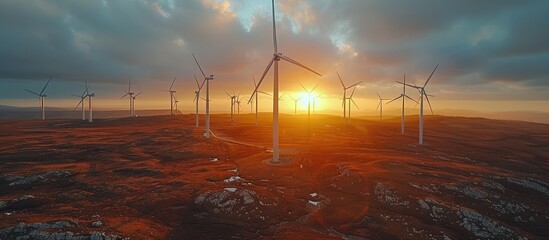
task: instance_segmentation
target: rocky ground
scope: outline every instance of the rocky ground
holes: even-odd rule
[[[242,115],[233,123],[227,115],[213,115],[212,130],[218,138],[203,139],[203,128],[194,128],[194,115],[142,117],[134,119],[99,119],[93,124],[76,120],[18,121],[0,120],[0,239],[218,239],[223,238],[364,239],[549,239],[549,125],[473,118],[430,116],[426,118],[425,146],[417,145],[417,117],[408,117],[406,134],[400,134],[400,118],[381,121],[353,120],[351,125],[343,124],[342,118],[333,116],[315,116],[308,122],[305,116],[283,115],[281,121],[282,164],[269,164],[271,137],[269,114],[261,115],[260,126],[255,126],[252,115]]]

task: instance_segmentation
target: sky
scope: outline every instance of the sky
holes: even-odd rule
[[[340,113],[343,90],[337,76],[337,71],[346,85],[361,81],[353,97],[360,109],[353,109],[355,115],[374,113],[377,103],[377,92],[384,98],[392,99],[401,93],[402,87],[394,81],[402,81],[405,73],[407,82],[423,84],[435,66],[440,65],[426,88],[434,110],[455,109],[478,111],[549,111],[549,1],[480,1],[472,0],[450,1],[425,0],[407,1],[385,0],[279,0],[275,1],[278,51],[321,73],[320,77],[284,61],[280,63],[280,91],[286,95],[281,102],[281,112],[293,112],[293,102],[289,97],[305,96],[299,83],[310,89],[318,84],[316,92],[320,97],[316,103],[317,112]],[[39,92],[50,76],[52,81],[46,90],[48,107],[75,107],[79,100],[70,94],[81,95],[86,80],[96,95],[95,106],[100,109],[123,109],[128,107],[128,99],[120,99],[132,78],[132,92],[143,92],[136,101],[137,109],[155,109],[170,108],[168,89],[173,78],[181,111],[192,111],[196,76],[200,81],[204,79],[192,57],[193,52],[207,75],[214,74],[211,89],[213,112],[229,111],[229,97],[224,93],[239,94],[247,100],[254,88],[252,74],[258,80],[272,56],[273,50],[271,0],[110,0],[86,1],[62,0],[1,0],[0,8],[0,105],[38,107],[38,98],[22,89]],[[259,89],[272,93],[272,69]],[[261,96],[260,110],[271,111],[272,101],[269,96]],[[308,102],[301,99],[298,111],[303,112]],[[400,104],[389,104],[383,109],[398,110]],[[417,100],[418,92],[410,88],[407,93]],[[250,107],[243,102],[241,111],[248,112]],[[407,101],[410,108],[416,103]]]

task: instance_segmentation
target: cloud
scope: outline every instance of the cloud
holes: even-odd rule
[[[527,98],[549,99],[541,93],[549,89],[549,71],[544,65],[549,59],[549,33],[547,29],[549,1],[462,1],[442,2],[434,0],[412,1],[395,1],[278,0],[276,7],[279,51],[325,75],[321,78],[288,63],[280,63],[281,87],[287,90],[299,87],[296,81],[312,84],[319,81],[326,94],[339,94],[339,84],[334,71],[339,71],[346,82],[364,81],[362,93],[375,96],[374,87],[385,87],[389,94],[399,92],[398,88],[392,89],[394,80],[400,80],[403,74],[418,83],[423,82],[435,64],[440,64],[431,87],[443,89],[453,88],[457,93],[465,84],[475,86],[495,86],[505,82],[520,87],[526,93],[513,95],[516,99]],[[222,94],[224,89],[250,91],[252,72],[258,79],[273,54],[271,1],[217,0],[172,1],[168,0],[113,1],[30,0],[26,1],[6,0],[0,4],[0,56],[0,83],[7,88],[20,88],[16,81],[41,80],[51,76],[58,81],[79,82],[85,80],[107,85],[124,85],[130,76],[144,89],[152,89],[178,75],[178,86],[191,93],[194,86],[192,75],[200,75],[192,56],[194,52],[207,73],[215,74],[214,93]],[[492,94],[493,98],[507,98],[506,89],[499,89],[503,94]],[[475,88],[467,88],[468,97],[474,97]],[[266,84],[273,78],[270,73],[265,80]],[[154,97],[162,93],[151,93]]]

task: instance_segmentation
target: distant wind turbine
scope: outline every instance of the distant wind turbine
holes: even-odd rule
[[[88,109],[88,119],[91,124],[93,121],[93,113],[92,102],[92,98],[95,97],[95,93],[89,93],[89,91],[86,92],[88,92],[86,96],[88,97],[88,104],[89,102]],[[134,97],[135,99],[135,96]]]
[[[135,101],[136,97],[140,95],[142,92],[140,92],[132,96],[133,101],[132,101],[133,117],[137,117],[136,113],[135,112]]]
[[[75,110],[80,106],[81,106],[82,116],[82,120],[86,120],[85,110],[84,107],[84,103],[83,103],[87,96],[88,90],[88,85],[86,81],[85,84],[85,89],[81,96],[77,95],[72,94],[74,95],[73,96],[80,98],[80,100],[74,110]]]
[[[386,100],[390,100],[388,99],[382,98],[378,92],[375,93],[378,95],[379,102],[377,106],[376,111],[379,109],[380,111],[380,120],[382,120],[383,112],[383,101]]]
[[[173,89],[173,86],[176,80],[176,77],[174,77],[174,78],[169,89],[164,91],[168,91],[170,95],[170,114],[173,115],[174,115],[174,95],[176,92],[176,91],[171,89]]]
[[[308,96],[307,95],[308,111],[308,119],[310,119],[311,101],[311,95],[316,88],[319,84],[318,82],[311,90],[307,90],[302,84],[298,82],[301,87],[307,92]]]
[[[37,93],[33,91],[27,90],[29,89],[23,89],[26,91],[38,96],[39,97],[40,107],[42,114],[42,120],[45,120],[45,105],[44,103],[47,96],[44,92],[46,88],[51,80],[51,76],[43,88],[41,92],[39,93]]]
[[[206,81],[207,80],[203,80],[201,85],[198,81],[196,77],[197,76],[194,76],[196,84],[197,84],[197,89],[195,92],[195,97],[193,101],[195,102],[196,106],[196,127],[199,127],[199,105],[200,93],[203,86]]]
[[[210,102],[209,93],[209,81],[214,79],[214,75],[209,75],[209,77],[208,78],[202,69],[194,54],[193,53],[193,57],[203,76],[206,84],[206,124],[205,133],[204,135],[206,139],[208,139],[210,135],[210,111],[209,106]]]
[[[359,109],[358,105],[357,105],[353,99],[354,94],[356,89],[356,85],[353,89],[353,90],[350,95],[347,99],[349,101],[348,106],[349,104],[348,113],[348,124],[352,123],[351,122],[351,103],[353,103],[356,108]]]
[[[403,88],[403,92],[397,97],[393,99],[386,103],[387,104],[388,104],[400,98],[402,98],[402,105],[401,124],[401,132],[403,135],[404,131],[404,127],[405,121],[404,122],[405,114],[405,98],[407,98],[413,101],[417,104],[418,102],[407,95],[406,94],[406,78],[404,73],[404,79],[403,77],[404,82],[402,84]]]
[[[273,105],[273,163],[279,163],[279,124],[278,120],[279,110],[278,98],[279,94],[278,81],[278,63],[281,59],[306,69],[320,76],[321,74],[290,58],[285,56],[278,52],[276,32],[275,13],[275,9],[274,0],[272,0],[272,9],[273,31],[273,35],[274,51],[273,56],[267,66],[263,73],[261,78],[254,91],[250,99],[257,93],[258,89],[269,70],[274,62],[274,71],[273,90],[274,90]]]
[[[176,116],[178,113],[178,102],[179,102],[176,96],[174,94],[174,98],[175,112]]]
[[[297,115],[297,105],[298,101],[299,101],[303,98],[301,97],[300,97],[296,99],[290,96],[290,97],[294,102],[294,115]]]
[[[358,82],[349,86],[345,86],[345,85],[342,80],[342,79],[337,71],[336,72],[336,73],[339,79],[342,86],[344,92],[343,95],[343,99],[342,103],[344,112],[343,117],[345,123],[346,114],[347,110],[345,109],[347,108],[346,99],[347,98],[346,95],[347,90],[358,85],[358,84],[363,83],[360,81]],[[350,105],[349,108],[350,110]]]
[[[134,117],[134,108],[133,110],[134,104],[134,94],[135,93],[131,92],[131,78],[130,76],[128,87],[128,91],[123,90],[127,93],[120,98],[123,98],[127,96],[129,96],[129,101],[130,117]]]
[[[236,99],[237,96],[235,94],[231,95],[227,92],[225,90],[226,94],[230,97],[230,109],[231,109],[230,111],[231,121],[234,121],[234,114]]]
[[[425,90],[425,88],[428,83],[431,79],[434,73],[438,67],[438,64],[437,64],[431,74],[422,87],[416,86],[415,84],[413,85],[403,83],[401,82],[397,82],[407,86],[415,88],[419,91],[420,95],[420,111],[419,132],[419,144],[422,145],[423,143],[423,128],[424,124],[423,119],[423,105],[424,107],[423,101],[424,95],[426,99],[431,111],[431,113],[433,113],[431,105],[427,94]]]

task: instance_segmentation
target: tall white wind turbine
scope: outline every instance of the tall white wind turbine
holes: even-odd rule
[[[194,54],[193,53],[193,57],[199,68],[204,78],[204,80],[206,84],[206,122],[205,133],[204,135],[206,139],[208,139],[210,135],[210,113],[209,106],[210,102],[209,93],[209,81],[213,80],[214,79],[214,75],[209,75],[209,77],[208,78],[202,69]]]
[[[134,113],[133,105],[134,99],[134,94],[135,93],[131,92],[131,79],[130,77],[128,87],[128,91],[123,91],[127,93],[120,98],[123,98],[127,96],[129,96],[129,105],[130,117],[134,117],[135,116]]]
[[[77,105],[74,110],[75,110],[80,106],[81,106],[82,116],[82,120],[85,120],[86,114],[85,116],[84,101],[86,99],[88,92],[88,85],[86,81],[85,84],[85,89],[81,96],[77,95],[73,95],[81,99]]]
[[[43,88],[41,92],[39,93],[37,93],[33,91],[27,90],[29,89],[23,89],[26,91],[38,96],[39,98],[40,107],[42,114],[42,120],[45,120],[45,105],[44,103],[47,96],[44,92],[46,88],[51,80],[51,76]]]
[[[363,83],[360,81],[358,82],[349,86],[345,86],[345,85],[342,80],[342,79],[337,71],[336,72],[336,73],[339,79],[343,89],[343,99],[342,103],[344,112],[343,117],[345,123],[346,113],[347,113],[347,109],[346,98],[347,100],[346,94],[347,90],[358,85],[358,84]],[[350,106],[349,107],[350,109]]]
[[[423,98],[425,97],[432,113],[432,109],[428,96],[430,96],[426,93],[425,88],[428,83],[431,79],[433,75],[438,67],[438,64],[437,64],[427,80],[426,81],[422,87],[421,87],[400,82],[397,82],[407,86],[415,88],[419,91],[420,95],[420,107],[419,134],[419,144],[422,145],[423,143],[423,128],[424,124],[423,119],[423,106],[424,106],[423,102]]]
[[[273,88],[274,92],[273,101],[273,158],[272,163],[279,163],[279,124],[278,120],[279,110],[278,98],[279,94],[278,81],[278,63],[281,59],[306,69],[320,76],[320,74],[308,67],[278,52],[276,32],[275,13],[275,9],[274,0],[272,0],[272,5],[273,33],[273,39],[274,51],[273,56],[267,66],[263,73],[261,78],[254,91],[251,97],[255,95],[263,80],[273,64],[274,62],[274,71]]]
[[[316,88],[319,84],[318,82],[315,86],[316,87],[313,87],[310,91],[305,88],[300,82],[299,84],[307,93],[308,110],[308,119],[310,119],[311,101],[311,95]]]
[[[196,77],[197,76],[194,76],[196,84],[197,84],[197,89],[195,92],[195,97],[193,101],[195,102],[196,106],[196,127],[199,127],[199,105],[200,93],[203,86],[206,81],[207,80],[203,80],[201,85],[198,81]]]
[[[388,100],[390,99],[388,99],[382,98],[378,92],[376,90],[376,94],[378,95],[379,102],[377,106],[376,111],[379,109],[380,111],[380,120],[382,120],[383,112],[383,101]]]
[[[405,133],[404,132],[404,128],[405,120],[404,122],[405,114],[405,98],[407,98],[413,101],[417,104],[418,102],[407,95],[406,94],[406,82],[405,73],[403,78],[404,82],[402,83],[403,87],[403,92],[397,97],[393,99],[386,103],[387,104],[388,104],[400,98],[402,98],[402,105],[401,124],[401,134]]]

